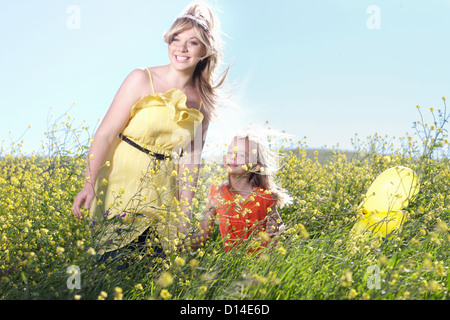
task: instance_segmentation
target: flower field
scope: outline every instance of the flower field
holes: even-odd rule
[[[77,220],[71,212],[73,198],[83,186],[85,160],[91,135],[87,127],[74,125],[77,121],[66,115],[50,128],[40,151],[30,155],[22,155],[20,142],[3,147],[0,157],[0,299],[79,299],[83,300],[102,299],[268,299],[272,300],[317,299],[449,299],[450,281],[449,273],[450,255],[450,198],[448,190],[450,178],[449,142],[446,128],[448,117],[444,96],[442,111],[417,107],[420,119],[412,125],[417,134],[395,140],[377,135],[362,140],[355,137],[353,153],[336,150],[310,151],[302,141],[287,141],[279,150],[282,155],[277,180],[293,197],[293,203],[281,209],[280,214],[286,225],[286,231],[266,250],[247,255],[245,246],[225,254],[218,230],[214,230],[207,242],[195,250],[183,250],[154,264],[143,256],[136,256],[128,269],[118,270],[113,266],[97,262],[97,255],[91,244],[88,219]],[[352,236],[349,231],[361,217],[358,208],[370,184],[382,172],[394,166],[405,166],[415,171],[420,181],[420,191],[404,211],[408,218],[399,232],[387,238]],[[196,214],[202,212],[210,185],[224,180],[227,174],[220,165],[204,159],[194,205]]]

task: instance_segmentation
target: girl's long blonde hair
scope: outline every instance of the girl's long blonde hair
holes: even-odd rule
[[[164,38],[165,42],[170,44],[175,35],[187,29],[193,28],[197,38],[206,46],[206,54],[197,65],[193,77],[203,105],[205,117],[210,121],[216,114],[216,104],[222,97],[218,90],[223,86],[229,69],[228,66],[220,76],[217,74],[218,68],[223,62],[223,40],[219,21],[208,4],[202,1],[195,1],[189,5],[175,21],[169,30],[165,33]],[[200,19],[207,24],[207,30],[198,22]],[[189,18],[189,16],[195,17],[196,19]]]
[[[273,129],[267,129],[262,126],[252,125],[236,133],[234,139],[245,139],[249,142],[252,142],[256,147],[256,162],[260,167],[259,171],[254,171],[250,170],[249,181],[253,187],[258,187],[270,191],[277,207],[282,207],[292,202],[292,199],[286,190],[276,184],[274,180],[274,176],[279,169],[278,165],[280,156],[277,152],[271,150],[268,140],[268,136],[288,137],[289,135],[279,132]],[[254,153],[253,150],[248,150],[250,154]]]

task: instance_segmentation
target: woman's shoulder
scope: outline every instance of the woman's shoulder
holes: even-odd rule
[[[164,75],[166,75],[168,71],[168,65],[160,65],[156,66],[152,66],[143,68],[142,70],[144,70],[148,78],[150,72],[153,81],[161,82],[165,82]]]
[[[149,94],[153,94],[153,86],[152,82],[154,82],[154,78],[161,74],[161,66],[154,67],[139,67],[132,70],[128,75],[125,81],[131,86],[132,86],[134,90],[138,90],[142,96]]]
[[[148,79],[148,74],[147,67],[138,67],[129,72],[128,77],[141,80]]]
[[[147,69],[151,71],[152,75],[155,74],[155,76],[158,76],[167,72],[168,65],[159,65],[157,66],[153,66],[145,67],[144,71],[146,69]]]
[[[150,81],[150,75],[153,79],[157,78],[161,78],[161,75],[165,74],[166,66],[151,66],[149,67],[138,67],[132,70],[128,75],[128,77],[134,78],[134,79],[142,81],[146,83]]]
[[[140,91],[146,89],[150,81],[149,80],[149,76],[148,72],[145,67],[141,68],[136,68],[131,71],[127,76],[125,80],[130,86],[132,86]]]

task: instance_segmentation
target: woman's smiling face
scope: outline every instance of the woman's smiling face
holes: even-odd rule
[[[190,28],[175,34],[172,37],[169,44],[169,58],[172,65],[178,70],[195,69],[198,63],[206,54],[206,48],[204,44],[197,38],[193,28]]]

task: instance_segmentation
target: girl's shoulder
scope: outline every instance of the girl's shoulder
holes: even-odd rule
[[[229,199],[230,196],[228,192],[228,181],[221,183],[218,185],[212,184],[210,188],[210,193],[208,197],[208,201],[213,205],[217,206],[221,204],[225,199]]]
[[[279,198],[277,193],[271,191],[267,189],[261,187],[257,189],[257,194],[262,198],[270,202],[277,202]]]
[[[212,184],[210,189],[210,193],[211,195],[216,194],[222,194],[228,191],[229,187],[229,183],[228,181],[224,181],[218,185]]]
[[[212,188],[220,189],[225,188],[229,188],[229,181],[226,180],[224,181],[219,184],[212,184],[211,187]]]
[[[219,189],[225,188],[229,189],[230,185],[228,180],[223,181],[219,186]]]

